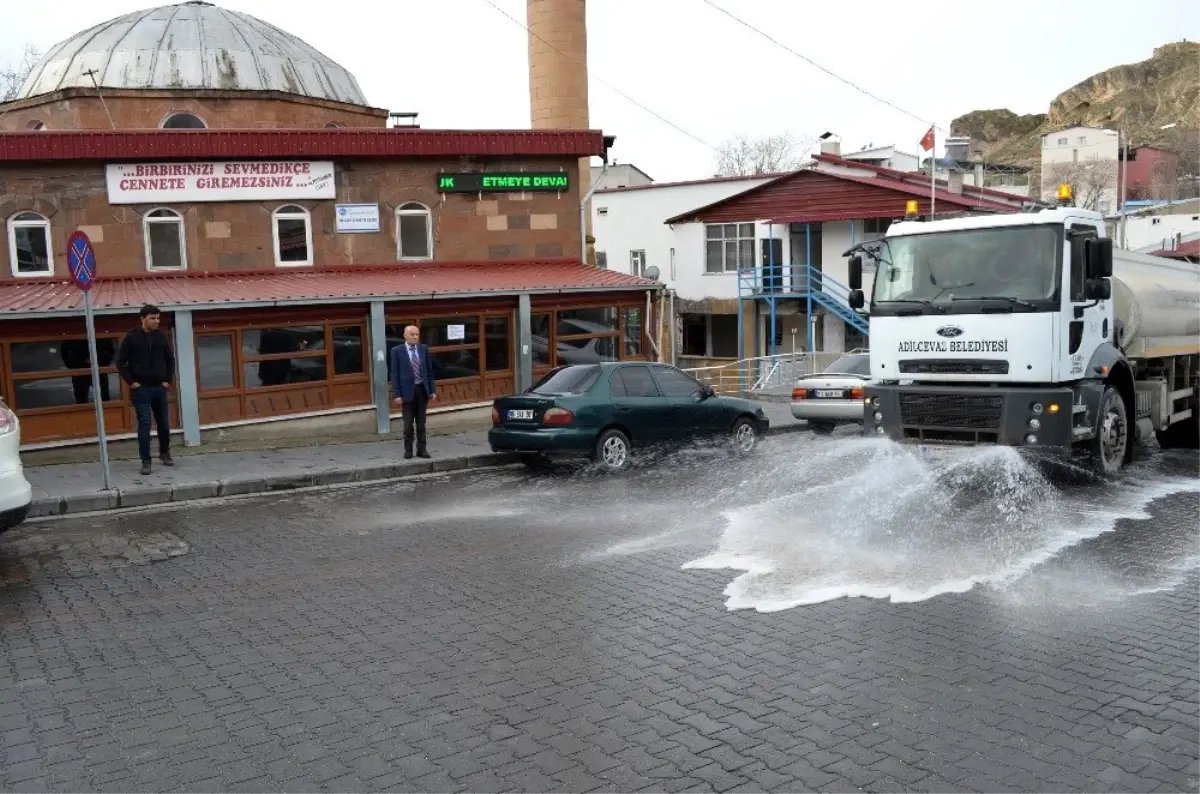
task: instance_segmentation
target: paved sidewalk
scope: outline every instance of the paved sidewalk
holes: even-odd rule
[[[25,473],[35,492],[29,517],[37,517],[160,504],[314,486],[373,481],[438,472],[488,467],[513,463],[516,456],[491,453],[484,430],[428,438],[432,460],[404,460],[402,439],[255,451],[176,454],[176,467],[164,467],[156,460],[152,474],[144,476],[139,473],[140,463],[135,460],[111,461],[112,491],[103,490],[102,471],[98,462],[27,467]],[[763,403],[763,410],[770,419],[773,433],[805,429],[805,425],[793,419],[787,405]]]

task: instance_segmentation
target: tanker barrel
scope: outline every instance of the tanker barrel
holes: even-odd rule
[[[1114,316],[1124,326],[1118,344],[1126,350],[1139,341],[1157,338],[1195,338],[1200,348],[1200,265],[1118,250],[1114,254],[1114,271],[1111,279]]]

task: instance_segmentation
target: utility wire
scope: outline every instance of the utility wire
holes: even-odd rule
[[[713,151],[719,153],[719,149],[651,109],[610,83],[593,74],[591,78],[613,91],[640,109],[672,128]],[[559,54],[565,59],[571,59],[568,55],[548,41],[530,30],[527,25],[511,15],[491,0],[483,0],[498,12],[523,29],[529,34]]]
[[[825,67],[817,63],[807,56],[795,50],[733,14],[711,0],[701,0],[706,4],[743,26],[804,61],[815,68],[874,100],[923,123],[929,123],[929,119],[918,115],[876,95]],[[948,134],[947,130],[934,124],[935,129]]]

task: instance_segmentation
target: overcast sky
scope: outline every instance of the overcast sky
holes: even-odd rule
[[[1200,40],[1200,1],[1186,0],[1008,0],[998,3],[930,0],[902,5],[875,0],[851,3],[810,0],[712,0],[720,6],[825,67],[904,110],[948,128],[952,118],[973,109],[1005,107],[1019,113],[1044,112],[1055,95],[1101,69],[1150,58],[1154,46],[1181,39]],[[637,165],[659,181],[705,177],[713,173],[713,147],[736,133],[755,135],[789,131],[802,138],[833,130],[847,149],[892,142],[913,153],[928,124],[870,99],[740,25],[700,0],[590,0],[588,4],[591,125],[618,137],[613,157]],[[526,128],[529,123],[526,31],[483,0],[359,0],[301,4],[290,0],[216,0],[225,7],[252,14],[304,39],[354,73],[371,104],[397,111],[415,111],[426,128]],[[102,21],[152,5],[144,0],[55,0],[51,3],[9,3],[0,30],[0,63],[16,60],[27,42],[45,51],[61,40]],[[525,0],[491,0],[523,23]],[[687,132],[676,130],[607,87],[611,85]]]

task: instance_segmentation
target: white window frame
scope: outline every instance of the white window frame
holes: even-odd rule
[[[646,254],[645,250],[630,250],[630,274],[636,276],[643,276],[646,266]]]
[[[414,201],[406,201],[397,207],[395,212],[396,236],[397,247],[396,252],[398,261],[428,261],[434,259],[432,211],[429,207],[420,202]],[[401,217],[406,217],[424,216],[426,224],[426,238],[428,256],[404,256],[401,228]]]
[[[143,215],[143,226],[144,248],[146,268],[148,272],[165,272],[182,271],[187,269],[187,256],[186,241],[183,214],[169,207],[155,207]],[[177,224],[179,231],[180,267],[157,266],[153,265],[150,231],[151,224]],[[169,212],[173,217],[151,217],[157,212]]]
[[[734,273],[740,270],[750,270],[757,267],[756,256],[757,249],[756,224],[752,222],[744,223],[720,223],[704,224],[704,273],[710,275],[716,275],[724,273]],[[722,245],[722,268],[718,270],[710,269],[708,253],[708,243],[720,241]],[[726,242],[736,242],[738,253],[737,261],[731,265],[725,256],[725,246]],[[742,262],[741,252],[745,241],[750,243],[749,261]],[[718,229],[722,232],[720,237],[710,237],[709,229]],[[724,236],[729,227],[733,227],[734,233],[732,237]],[[748,228],[750,234],[745,234]]]
[[[272,232],[275,263],[276,267],[304,267],[313,265],[314,256],[311,214],[306,208],[295,204],[287,204],[276,208],[272,214]],[[281,255],[278,221],[282,219],[291,220],[303,220],[305,224],[305,231],[307,258],[303,261],[283,261]]]
[[[10,256],[10,269],[14,278],[30,278],[50,276],[54,275],[54,257],[49,219],[39,213],[29,210],[20,210],[12,215],[7,223],[8,229],[8,241]],[[22,273],[18,269],[18,257],[15,239],[17,228],[26,229],[39,228],[44,231],[48,261],[48,270]],[[35,215],[38,220],[16,220],[25,215]]]

